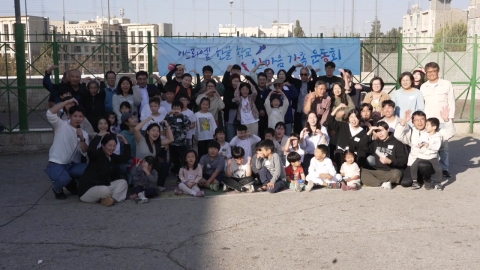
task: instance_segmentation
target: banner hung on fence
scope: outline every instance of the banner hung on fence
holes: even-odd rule
[[[175,38],[158,37],[158,65],[160,75],[165,76],[169,71],[169,63],[179,63],[185,65],[187,73],[195,68],[201,75],[203,65],[211,65],[214,70],[214,75],[222,76],[229,65],[238,64],[243,68],[242,72],[247,73],[260,63],[264,61],[267,65],[257,69],[257,73],[267,68],[271,68],[276,72],[281,69],[287,70],[293,65],[301,63],[305,66],[311,65],[315,69],[320,68],[319,76],[325,74],[324,67],[325,62],[331,61],[335,62],[337,69],[334,74],[339,75],[338,68],[347,68],[351,70],[353,74],[360,74],[360,60],[361,50],[360,39],[356,38],[255,38],[245,37]]]

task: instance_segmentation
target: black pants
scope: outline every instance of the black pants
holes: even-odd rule
[[[170,164],[167,162],[159,162],[156,167],[157,172],[158,176],[157,181],[157,186],[159,186],[163,187],[167,178],[169,174]]]
[[[173,162],[173,167],[172,171],[176,174],[178,174],[181,167],[183,167],[184,162],[186,153],[187,151],[187,146],[185,145],[170,145],[170,160],[172,164]]]
[[[341,167],[344,162],[344,151],[340,149],[338,149],[333,151],[333,159],[335,163],[335,166],[337,173],[341,173],[340,172]]]
[[[254,178],[252,177],[237,178],[233,177],[225,177],[223,181],[224,184],[228,187],[234,189],[238,191],[241,191],[241,188],[246,185],[251,184],[254,182]]]
[[[145,197],[150,198],[152,198],[158,196],[157,189],[153,188],[149,188],[145,189],[144,187],[139,186],[135,186],[134,188],[134,192],[137,194],[144,191]]]
[[[208,144],[213,140],[199,140],[198,143],[198,154],[199,160],[203,155],[208,154]]]
[[[262,183],[262,185],[266,186],[271,180],[272,178],[272,176],[270,172],[266,167],[262,167],[259,171],[259,176]],[[285,183],[280,179],[279,179],[275,182],[274,187],[275,188],[269,189],[267,187],[267,191],[271,193],[276,193],[282,191],[285,187]]]
[[[265,130],[268,126],[268,115],[266,114],[265,116],[261,117],[259,117],[258,128],[258,134],[255,135],[257,135],[261,138],[263,139],[265,135]]]
[[[429,161],[420,161],[418,163],[417,180],[420,182],[428,181],[435,172],[435,171],[432,165]],[[411,174],[411,169],[409,165],[405,170],[404,173],[403,177],[401,181],[401,185],[404,187],[409,187],[411,186],[413,182]]]

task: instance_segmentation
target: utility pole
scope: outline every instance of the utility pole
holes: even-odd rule
[[[20,0],[15,0],[14,4],[15,6],[15,16],[16,20],[14,26],[15,45],[16,51],[15,57],[16,61],[17,83],[18,100],[19,122],[20,131],[29,131],[28,122],[28,113],[27,98],[26,81],[26,77],[25,44],[25,39],[24,26],[21,22],[21,11]]]
[[[355,0],[352,0],[352,5],[351,20],[351,37],[355,36],[354,35],[354,20],[355,4]]]
[[[63,14],[63,35],[65,35],[66,31],[65,15],[65,0],[62,0]],[[65,36],[64,37],[65,39]]]
[[[233,2],[235,1],[231,0],[229,1],[230,5],[230,31],[229,35],[232,36],[232,29],[233,19],[232,12]]]
[[[109,69],[107,70],[112,70],[112,57],[111,52],[112,46],[111,33],[110,24],[111,26],[110,17],[111,19],[110,12],[110,0],[107,0],[108,18],[108,27],[107,32],[108,30],[108,45],[110,49],[109,52]]]

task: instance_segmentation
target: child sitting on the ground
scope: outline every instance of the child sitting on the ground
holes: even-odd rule
[[[361,183],[360,178],[360,169],[355,160],[356,156],[354,152],[350,150],[346,150],[344,153],[345,162],[342,165],[340,169],[341,176],[343,177],[342,185],[341,186],[343,191],[350,190],[356,190],[359,188]]]
[[[147,203],[149,198],[154,197],[158,195],[157,191],[158,191],[157,185],[158,175],[157,170],[153,169],[155,161],[155,158],[152,156],[147,156],[133,167],[131,172],[131,176],[133,180],[134,184],[134,191],[138,197],[134,199],[136,203]]]
[[[279,156],[275,151],[274,143],[270,140],[264,140],[257,146],[261,150],[262,158],[257,156],[256,163],[255,165],[258,170],[259,178],[262,183],[262,187],[257,190],[259,191],[267,191],[271,193],[275,193],[281,191],[286,187],[284,182],[286,178],[284,168]]]
[[[198,155],[193,149],[187,152],[185,159],[185,165],[181,168],[179,172],[179,176],[181,183],[179,183],[178,187],[175,191],[175,195],[188,194],[197,197],[204,197],[204,192],[200,190],[198,186],[198,182],[202,179],[202,167],[198,163]]]
[[[438,118],[430,118],[426,120],[425,129],[426,133],[423,133],[420,137],[421,143],[418,145],[411,146],[421,148],[417,156],[410,168],[413,182],[412,185],[412,189],[419,189],[420,185],[417,180],[418,164],[422,161],[429,161],[432,165],[435,172],[435,177],[436,183],[433,183],[436,190],[442,190],[441,182],[442,176],[442,169],[440,163],[438,159],[438,152],[441,146],[443,139],[442,135],[438,132],[440,124]]]
[[[220,182],[223,182],[224,176],[224,167],[225,163],[223,158],[219,154],[220,146],[218,142],[212,140],[208,145],[208,154],[201,157],[199,163],[202,167],[203,177],[199,182],[199,185],[203,187],[209,188],[214,191],[218,191]]]
[[[305,191],[311,191],[314,185],[319,185],[330,188],[340,188],[341,186],[340,181],[342,176],[336,175],[336,170],[331,160],[327,156],[329,152],[328,146],[321,144],[323,145],[318,145],[314,152],[314,158],[312,158],[309,166],[307,178],[308,184]]]
[[[287,156],[287,160],[289,164],[286,168],[286,173],[287,179],[289,182],[289,188],[298,192],[305,190],[305,186],[304,182],[305,180],[305,176],[304,171],[301,165],[301,155],[296,152],[290,152]]]
[[[239,192],[246,192],[248,191],[253,192],[254,188],[252,184],[254,180],[252,176],[251,163],[251,159],[249,156],[245,165],[244,162],[244,157],[245,153],[243,148],[237,146],[232,149],[232,158],[228,160],[227,168],[225,174],[224,184],[229,188],[234,189]]]

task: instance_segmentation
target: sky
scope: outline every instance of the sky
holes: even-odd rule
[[[269,28],[274,20],[278,20],[283,23],[299,21],[306,35],[322,33],[327,36],[333,33],[350,33],[352,22],[352,0],[233,0],[232,9],[232,16],[230,16],[230,0],[69,0],[64,0],[64,10],[62,5],[62,0],[20,0],[24,16],[26,1],[28,14],[48,17],[52,20],[62,20],[64,11],[66,20],[75,21],[93,19],[99,16],[107,16],[107,2],[109,1],[111,16],[120,17],[119,13],[120,8],[124,8],[126,18],[130,18],[132,22],[149,23],[172,23],[174,34],[189,35],[202,33],[217,36],[219,24],[230,24],[230,18],[237,27],[248,27],[261,26]],[[395,27],[401,27],[403,17],[406,13],[409,6],[419,4],[424,10],[429,8],[429,0],[354,0],[354,32],[364,35],[364,28],[368,34],[371,29],[369,21],[374,21],[376,12],[381,23],[381,30],[385,32]],[[0,0],[0,16],[14,16],[14,0]],[[452,0],[452,7],[466,10],[471,0]]]

